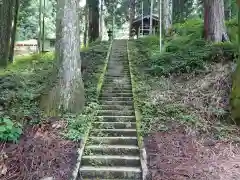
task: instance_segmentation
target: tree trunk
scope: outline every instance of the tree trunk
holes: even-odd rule
[[[100,4],[101,2],[100,7],[100,22],[99,35],[99,36],[102,41],[103,33],[103,0],[100,0]]]
[[[232,118],[236,124],[240,125],[240,60],[240,56],[238,56],[237,66],[234,73],[233,74],[232,86],[230,100],[231,108],[231,112]],[[238,37],[240,37],[240,0],[237,0],[238,10]],[[238,38],[238,53],[240,53],[240,38]]]
[[[232,0],[224,0],[224,8],[225,20],[230,20],[231,18],[231,11],[232,5],[231,7]]]
[[[89,42],[93,42],[97,40],[98,37],[99,39],[99,1],[97,0],[93,0],[89,2],[88,1],[89,11],[89,33],[88,31],[89,38]]]
[[[174,23],[177,23],[181,22],[181,18],[182,16],[181,12],[182,6],[181,8],[182,3],[180,2],[183,0],[173,0],[173,17]]]
[[[162,19],[163,17],[162,21],[163,21],[164,34],[167,35],[169,34],[169,30],[171,27],[172,22],[170,21],[172,21],[171,18],[171,12],[172,14],[170,7],[171,9],[171,4],[170,0],[164,0],[162,1],[163,5],[162,8],[163,12],[163,16]]]
[[[86,48],[87,44],[88,30],[89,26],[88,28],[89,25],[89,21],[88,16],[89,16],[88,11],[89,10],[87,4],[85,7],[85,23],[84,38],[84,45]]]
[[[17,24],[19,9],[20,4],[19,0],[15,0],[14,9],[14,15],[13,24],[12,22],[13,26],[11,32],[11,42],[10,47],[9,58],[9,62],[13,62],[14,52],[15,40],[16,36]]]
[[[38,37],[38,43],[37,41],[38,45],[38,50],[40,53],[42,48],[41,47],[42,32],[42,0],[39,0],[39,20],[38,18],[39,22],[38,21],[39,25],[38,23],[39,27],[39,31],[38,34],[39,32]]]
[[[42,14],[43,12],[42,26],[42,34],[41,43],[42,41],[41,48],[42,48],[41,51],[44,52],[45,50],[44,43],[45,45],[45,24],[46,10],[46,0],[43,0],[43,7]]]
[[[135,4],[136,4],[135,0],[129,0],[130,6],[129,11],[130,9],[129,17],[130,17],[129,21],[130,25],[129,26],[129,36],[131,39],[132,35],[132,24],[135,17]]]
[[[215,42],[217,42],[228,41],[229,39],[227,34],[226,29],[224,22],[224,4],[223,0],[205,0],[204,5],[204,12],[205,10],[204,17],[204,25],[205,35],[205,39],[208,40]]]
[[[84,106],[84,88],[82,79],[81,68],[80,45],[80,41],[79,6],[79,0],[58,0],[58,4],[56,26],[56,59],[59,64],[59,68],[58,77],[59,80],[58,85],[56,85],[48,95],[47,102],[43,103],[45,110],[48,115],[56,115],[59,109],[65,112],[76,113],[80,112]]]
[[[13,15],[13,9],[12,11],[13,2],[8,0],[4,0],[0,1],[0,66],[4,66],[3,67],[7,66],[9,57],[10,45],[11,31]]]

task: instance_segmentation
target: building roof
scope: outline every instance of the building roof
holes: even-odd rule
[[[133,24],[143,21],[142,20],[142,16],[140,16],[138,17],[133,20]],[[159,19],[157,15],[153,15],[152,18],[154,21],[159,21]],[[150,15],[147,15],[143,17],[144,20],[146,20],[150,19]]]

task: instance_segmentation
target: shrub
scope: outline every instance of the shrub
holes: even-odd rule
[[[174,32],[181,36],[192,35],[194,35],[195,38],[202,38],[203,36],[203,20],[199,19],[193,19],[189,20],[183,23],[178,23],[173,26],[173,30],[176,31]]]
[[[1,117],[3,118],[0,118],[0,141],[12,141],[16,142],[22,133],[22,128],[21,124],[17,123],[13,123],[10,118],[5,117]]]
[[[165,38],[164,51],[160,53],[158,49],[159,49],[159,42],[158,37],[151,37],[143,38],[136,40],[136,45],[139,51],[139,56],[137,64],[140,68],[144,69],[151,74],[156,75],[168,75],[172,73],[186,73],[192,71],[203,69],[205,67],[205,63],[215,61],[221,61],[232,60],[236,58],[237,52],[237,48],[236,44],[231,42],[217,43],[218,44],[206,42],[202,37],[203,29],[203,20],[189,20],[182,24],[178,24],[174,25],[174,27],[176,34],[170,37]],[[233,23],[229,23],[229,28],[231,24],[234,28],[235,24]],[[140,58],[141,55],[145,58]]]
[[[236,43],[237,43],[238,31],[238,24],[237,19],[233,19],[231,20],[226,22],[226,25],[229,37],[231,41],[231,42]]]

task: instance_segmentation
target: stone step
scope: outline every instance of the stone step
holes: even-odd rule
[[[118,80],[114,80],[110,81],[111,80],[106,80],[104,84],[106,86],[116,87],[123,86],[123,87],[127,86],[131,86],[131,82],[129,81],[123,81],[119,80],[118,82]]]
[[[116,88],[122,88],[120,89],[127,88],[131,88],[131,86],[132,88],[131,83],[119,82],[114,83],[116,82],[112,83],[105,83],[103,84],[103,88],[107,87]]]
[[[124,110],[122,111],[127,110],[133,110],[133,106],[131,105],[100,105],[100,109],[103,110]]]
[[[141,180],[141,178],[137,179],[104,179],[100,178],[102,179],[94,179],[95,180]],[[93,180],[93,179],[89,179],[83,178],[85,179],[80,179],[83,180]]]
[[[137,136],[137,134],[136,129],[94,129],[90,132],[90,136],[97,136],[101,137],[99,136],[115,137],[120,137]]]
[[[100,97],[100,100],[114,101],[132,101],[133,99],[133,97]]]
[[[120,156],[114,155],[116,156],[102,155],[95,155],[91,156],[92,155],[88,156],[83,156],[81,162],[82,166],[96,166],[94,167],[103,166],[116,166],[133,167],[140,167],[140,158],[137,156]]]
[[[92,143],[93,144],[110,145],[135,145],[137,146],[138,144],[137,137],[89,137],[89,139],[87,143],[88,144]]]
[[[130,82],[115,82],[117,83],[113,82],[107,82],[102,86],[104,87],[119,88],[123,89],[124,88],[131,88],[132,87]]]
[[[99,102],[103,105],[133,105],[133,101],[119,101],[105,100],[99,100]]]
[[[111,90],[104,90],[106,91],[102,93],[128,93],[132,94],[132,90],[131,89],[129,90],[123,90],[125,89],[119,90],[113,90],[109,89]]]
[[[136,120],[135,116],[97,116],[98,120],[97,122],[136,122]]]
[[[130,79],[130,77],[129,76],[123,77],[116,77],[108,76],[103,79],[106,81],[121,81],[119,80],[123,81],[127,81],[131,82]]]
[[[116,71],[116,66],[118,68],[118,70],[117,68],[118,72],[124,72],[129,73],[130,72],[128,68],[121,67],[118,65],[112,65],[114,66],[109,66],[108,68],[108,72],[111,73],[111,71],[115,73]]]
[[[136,113],[132,110],[121,110],[123,111],[117,110],[98,110],[98,115],[103,116],[119,116],[123,115],[128,116],[134,115]]]
[[[102,92],[132,92],[132,88],[128,88],[114,87],[103,87]]]
[[[116,72],[116,68],[115,70],[111,70],[106,73],[107,76],[125,76],[130,77],[130,72],[128,71],[123,70],[117,71]]]
[[[80,178],[89,178],[93,180],[97,180],[98,178],[102,179],[100,180],[108,178],[115,179],[124,179],[128,178],[136,179],[140,179],[142,174],[141,172],[141,168],[133,167],[117,167],[101,166],[97,167],[91,166],[82,166],[80,169]]]
[[[138,155],[140,153],[139,150],[138,146],[134,145],[104,145],[100,144],[102,145],[89,145],[85,146],[85,147],[84,155],[127,155]]]
[[[130,77],[130,73],[128,72],[118,72],[120,73],[114,72],[116,73],[111,72],[107,72],[106,75],[106,77],[110,76],[111,77]]]
[[[101,129],[125,129],[123,128],[128,129],[135,129],[136,127],[136,123],[134,122],[93,122],[93,124],[92,124],[94,128]]]
[[[128,70],[129,69],[127,65],[125,64],[127,63],[116,61],[109,61],[108,68],[112,67],[112,69],[117,69],[115,68],[119,69],[119,68],[123,69],[127,69]]]
[[[133,96],[132,93],[115,93],[107,92],[103,92],[101,96],[102,97],[132,97]]]
[[[118,75],[112,75],[108,76],[106,73],[105,78],[131,78],[129,77],[131,76],[122,74]]]

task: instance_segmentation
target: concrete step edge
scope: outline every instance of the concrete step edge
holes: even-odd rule
[[[139,148],[138,146],[130,145],[87,145],[86,148],[89,149],[139,149]]]
[[[81,168],[80,166],[80,171],[109,171],[124,172],[141,172],[141,168],[133,167],[117,167],[101,166],[97,167],[91,166],[82,166]]]
[[[82,156],[83,159],[106,159],[113,160],[111,159],[115,160],[117,159],[132,160],[140,160],[140,157],[139,156],[135,156],[121,155],[85,155],[87,156]]]

